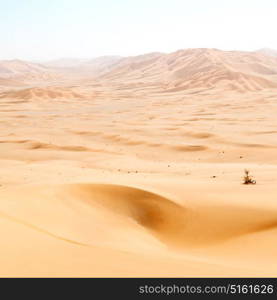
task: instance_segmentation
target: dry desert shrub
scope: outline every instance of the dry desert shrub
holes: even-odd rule
[[[256,184],[256,179],[255,181],[251,175],[249,175],[249,170],[246,169],[244,172],[245,172],[244,179],[243,177],[244,181],[243,183],[247,185],[250,184]]]

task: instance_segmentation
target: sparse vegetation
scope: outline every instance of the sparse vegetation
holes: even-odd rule
[[[255,181],[251,175],[249,175],[249,170],[245,169],[244,173],[245,171],[244,181],[243,183],[247,185],[250,184],[256,184],[256,179]]]

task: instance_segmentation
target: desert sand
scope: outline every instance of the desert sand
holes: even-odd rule
[[[245,52],[210,49],[187,49],[168,54],[154,53],[133,57],[104,57],[89,61],[61,61],[39,64],[21,61],[0,61],[0,250],[0,276],[43,277],[47,276],[68,277],[143,277],[147,276],[186,277],[254,277],[277,276],[277,155],[277,56],[267,51]],[[248,169],[257,181],[257,185],[243,185],[244,169]]]

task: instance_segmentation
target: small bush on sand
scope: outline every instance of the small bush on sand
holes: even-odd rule
[[[244,182],[242,183],[247,184],[256,184],[256,182],[250,174],[249,176],[249,170],[245,170],[244,173],[245,171]]]

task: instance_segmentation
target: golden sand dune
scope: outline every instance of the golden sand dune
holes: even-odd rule
[[[132,137],[127,137],[123,135],[117,134],[109,135],[111,134],[104,134],[100,132],[96,133],[88,132],[74,132],[78,135],[95,136],[97,136],[111,143],[119,145],[130,146],[142,146],[152,148],[150,147],[155,148],[159,147],[160,149],[164,148],[165,149],[170,149],[172,150],[188,152],[201,151],[208,149],[208,147],[201,145],[186,144],[184,143],[176,144],[158,143],[152,142],[147,139],[135,139]],[[206,138],[207,134],[202,135],[201,132],[198,136],[198,134],[188,134],[188,136],[196,137],[197,139],[200,138]]]
[[[5,191],[0,194],[3,200],[0,206],[0,222],[7,225],[9,232],[2,240],[9,249],[17,247],[20,240],[12,238],[19,235],[25,239],[25,245],[32,245],[29,255],[42,247],[46,249],[61,249],[64,256],[60,256],[58,251],[49,252],[48,259],[41,259],[41,254],[31,255],[32,263],[12,274],[31,275],[38,271],[37,266],[43,266],[38,274],[47,275],[69,276],[76,274],[95,274],[100,271],[90,269],[90,265],[98,266],[101,259],[101,267],[106,269],[109,262],[105,258],[107,254],[117,257],[113,264],[117,275],[130,275],[148,273],[148,268],[144,260],[152,260],[152,275],[161,273],[156,264],[163,266],[166,260],[170,259],[176,274],[194,274],[193,269],[187,259],[189,254],[196,265],[202,264],[201,274],[218,274],[219,269],[232,273],[232,268],[220,258],[211,258],[210,263],[205,262],[201,250],[209,252],[206,247],[223,244],[230,239],[235,246],[236,240],[263,232],[269,232],[277,229],[277,211],[266,212],[261,209],[256,209],[238,206],[222,207],[212,206],[208,207],[201,205],[196,212],[185,199],[183,206],[172,200],[144,190],[125,186],[100,184],[38,186]],[[11,261],[6,257],[2,267],[2,274],[9,274],[12,269]],[[130,265],[122,265],[130,256],[134,258]],[[50,257],[53,263],[45,269],[44,265]],[[70,255],[70,268],[66,267]],[[199,249],[192,255],[194,249]],[[114,274],[111,269],[108,274]],[[105,247],[100,251],[99,246]],[[189,270],[183,271],[186,266]],[[142,253],[144,258],[139,258]],[[25,262],[29,260],[26,256]],[[121,272],[119,266],[123,267]]]
[[[84,99],[85,97],[86,96],[73,90],[69,88],[55,87],[42,87],[44,88],[36,87],[32,87],[34,88],[29,88],[13,91],[7,91],[0,93],[0,98],[15,99],[27,100],[48,99]]]
[[[172,200],[144,190],[129,187],[108,185],[79,185],[77,186],[70,186],[64,190],[68,193],[68,197],[72,197],[78,201],[83,201],[90,205],[100,204],[104,208],[108,210],[112,213],[118,214],[125,218],[133,220],[166,244],[186,247],[187,246],[198,246],[202,244],[218,242],[227,239],[236,237],[240,235],[253,233],[277,228],[277,211],[265,211],[239,207],[204,207],[203,211],[194,212],[188,207],[179,205]]]
[[[78,155],[86,156],[90,156],[97,153],[102,154],[107,153],[115,154],[117,153],[105,149],[96,147],[89,147],[78,145],[73,145],[69,144],[59,145],[53,143],[49,143],[33,140],[0,140],[0,153],[1,157],[11,160],[22,161],[45,161],[59,159],[78,159]]]

